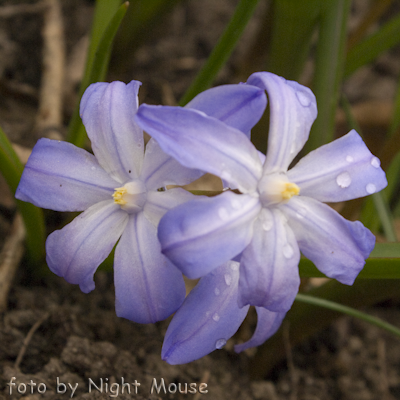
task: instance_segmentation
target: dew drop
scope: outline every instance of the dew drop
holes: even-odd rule
[[[237,262],[232,261],[230,264],[230,268],[234,271],[237,271],[239,268],[239,263]]]
[[[231,178],[231,173],[229,171],[225,170],[222,171],[220,176],[222,180],[224,180],[229,181]]]
[[[376,157],[372,157],[371,161],[371,165],[376,168],[379,168],[380,166],[380,160]]]
[[[215,288],[214,291],[215,295],[218,296],[220,295],[220,290],[217,288]]]
[[[229,274],[225,274],[224,277],[225,282],[227,286],[230,286],[232,282],[232,276]]]
[[[216,322],[218,322],[220,319],[220,315],[219,317],[218,313],[214,313],[212,317],[212,319]]]
[[[93,166],[92,165],[91,170],[95,171],[93,170],[95,170],[97,169]]]
[[[353,162],[354,160],[355,159],[351,156],[349,155],[346,157],[346,161],[349,163]]]
[[[296,144],[294,140],[291,145],[290,152],[291,155],[295,153],[296,149]]]
[[[266,218],[263,222],[262,226],[265,231],[270,231],[273,225],[273,222],[271,218],[267,219]]]
[[[210,311],[206,311],[205,316],[208,317],[209,317],[209,316],[211,312]]]
[[[288,259],[292,257],[294,253],[292,246],[290,244],[286,243],[283,248],[283,255]]]
[[[218,209],[218,213],[219,217],[223,220],[228,220],[229,218],[229,214],[226,208],[225,208],[222,207]]]
[[[351,183],[351,178],[348,172],[344,172],[337,176],[336,181],[339,187],[343,188],[347,188]]]
[[[233,199],[230,204],[231,204],[232,208],[236,210],[240,209],[241,205],[240,201],[237,199]]]
[[[310,99],[304,92],[300,91],[296,91],[296,95],[300,103],[303,107],[309,107],[311,103]]]
[[[366,190],[368,194],[372,194],[376,192],[376,188],[375,184],[371,183],[369,183],[368,185],[367,183]]]
[[[225,347],[225,345],[227,341],[224,339],[218,339],[215,344],[216,349],[221,349],[224,345]]]

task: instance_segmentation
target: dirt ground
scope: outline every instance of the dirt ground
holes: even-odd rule
[[[171,366],[160,359],[161,348],[168,321],[150,325],[137,324],[115,317],[112,273],[96,273],[96,288],[91,294],[82,294],[79,289],[50,274],[40,278],[30,271],[22,257],[7,299],[7,310],[0,314],[0,400],[12,398],[38,399],[95,399],[99,398],[170,399],[203,398],[217,400],[255,399],[262,400],[389,400],[400,399],[400,341],[389,334],[367,324],[347,317],[342,317],[324,331],[297,347],[290,347],[290,335],[287,341],[286,358],[261,380],[254,380],[251,371],[257,368],[254,362],[255,349],[238,355],[233,352],[233,344],[243,340],[254,327],[254,315],[250,315],[239,332],[222,350],[218,350],[198,361],[183,366]],[[76,98],[94,5],[94,1],[76,0],[61,0],[65,37],[66,61],[61,96],[63,113],[50,124],[39,112],[43,100],[41,93],[43,85],[44,9],[40,2],[24,0],[0,0],[0,124],[24,159],[40,136],[63,138]],[[127,81],[134,79],[143,81],[139,100],[151,103],[175,104],[188,86],[222,31],[238,1],[234,0],[189,0],[176,7],[172,14],[156,30],[156,34],[138,48],[133,59],[123,66],[111,63],[109,78]],[[390,109],[400,71],[400,51],[398,47],[381,57],[370,67],[361,69],[345,84],[344,89],[358,114],[370,118],[368,122],[378,133],[387,127]],[[266,3],[261,0],[259,9],[230,60],[218,76],[217,83],[237,83],[241,73],[240,62],[246,55],[250,42],[261,22]],[[2,247],[12,234],[12,226],[15,215],[14,200],[5,183],[0,179],[0,243]],[[365,311],[400,326],[399,301],[394,298]],[[354,1],[351,25],[360,20],[369,1]],[[60,214],[48,212],[49,231],[60,221]],[[399,2],[395,0],[392,12],[398,12]],[[371,104],[380,111],[371,116]]]

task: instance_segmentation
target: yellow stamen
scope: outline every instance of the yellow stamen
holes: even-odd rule
[[[114,201],[116,204],[123,205],[127,204],[127,202],[123,197],[127,192],[127,191],[126,187],[121,187],[119,188],[115,188],[115,191],[113,195],[112,196],[114,199]]]
[[[294,183],[293,183],[287,182],[289,183],[285,183],[284,189],[281,193],[282,197],[282,199],[287,200],[288,200],[295,195],[299,195],[300,191],[300,188]]]

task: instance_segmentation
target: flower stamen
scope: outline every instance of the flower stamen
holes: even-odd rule
[[[141,211],[146,201],[147,195],[146,187],[143,182],[139,180],[135,180],[127,183],[122,187],[116,188],[112,196],[116,204],[120,205],[122,209],[129,213],[136,213]]]
[[[284,185],[284,189],[281,194],[283,199],[286,200],[288,200],[295,195],[299,195],[300,191],[300,188],[294,183],[289,182]]]
[[[286,174],[276,173],[278,174],[265,175],[260,181],[258,187],[258,191],[260,195],[260,199],[264,207],[265,206],[269,206],[275,204],[281,203],[285,203],[291,199],[294,195],[299,195],[300,189],[298,185],[294,183],[288,181]]]

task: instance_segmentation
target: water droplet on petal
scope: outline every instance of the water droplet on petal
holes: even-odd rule
[[[222,207],[218,209],[218,213],[219,217],[223,220],[228,220],[229,218],[229,214],[226,208],[225,208]]]
[[[225,345],[227,341],[224,339],[218,339],[215,344],[216,349],[221,349],[224,345],[225,347]]]
[[[218,313],[214,313],[212,317],[212,319],[216,322],[218,322],[220,319],[220,315],[219,317]]]
[[[209,316],[211,312],[210,311],[206,311],[206,314],[205,312],[206,317],[210,317]]]
[[[233,199],[230,204],[231,204],[232,208],[237,210],[240,209],[241,205],[240,201],[237,199]]]
[[[237,271],[239,269],[239,265],[241,265],[237,262],[231,261],[230,266],[230,267],[233,271]]]
[[[307,96],[304,92],[300,91],[296,91],[296,95],[300,103],[303,107],[309,107],[311,103],[309,96]]]
[[[348,172],[344,172],[337,176],[336,181],[339,187],[343,188],[347,188],[351,183],[351,178]]]
[[[97,169],[93,166],[92,165],[91,170],[95,171],[93,170],[95,170]]]
[[[225,274],[224,277],[225,282],[227,286],[230,286],[232,282],[232,276],[229,274]]]
[[[216,296],[220,295],[220,291],[217,287],[216,289],[215,287],[214,292]]]
[[[291,155],[295,153],[296,149],[296,144],[294,140],[291,145],[290,152]]]
[[[354,158],[352,156],[348,155],[346,158],[346,161],[350,163],[354,161]]]
[[[366,190],[368,194],[372,194],[376,192],[376,188],[375,184],[371,183],[369,183],[368,185],[367,183]]]
[[[371,161],[371,165],[376,168],[379,168],[380,166],[380,161],[377,157],[373,156],[375,157],[372,157]]]
[[[283,248],[283,255],[288,259],[292,257],[294,253],[292,246],[290,244],[286,243]]]
[[[221,175],[220,176],[222,180],[230,181],[228,180],[230,180],[232,176],[230,172],[226,170],[222,170],[224,171],[221,171]]]
[[[264,220],[262,226],[265,231],[270,231],[272,228],[273,227],[273,223],[272,218],[269,218]]]

